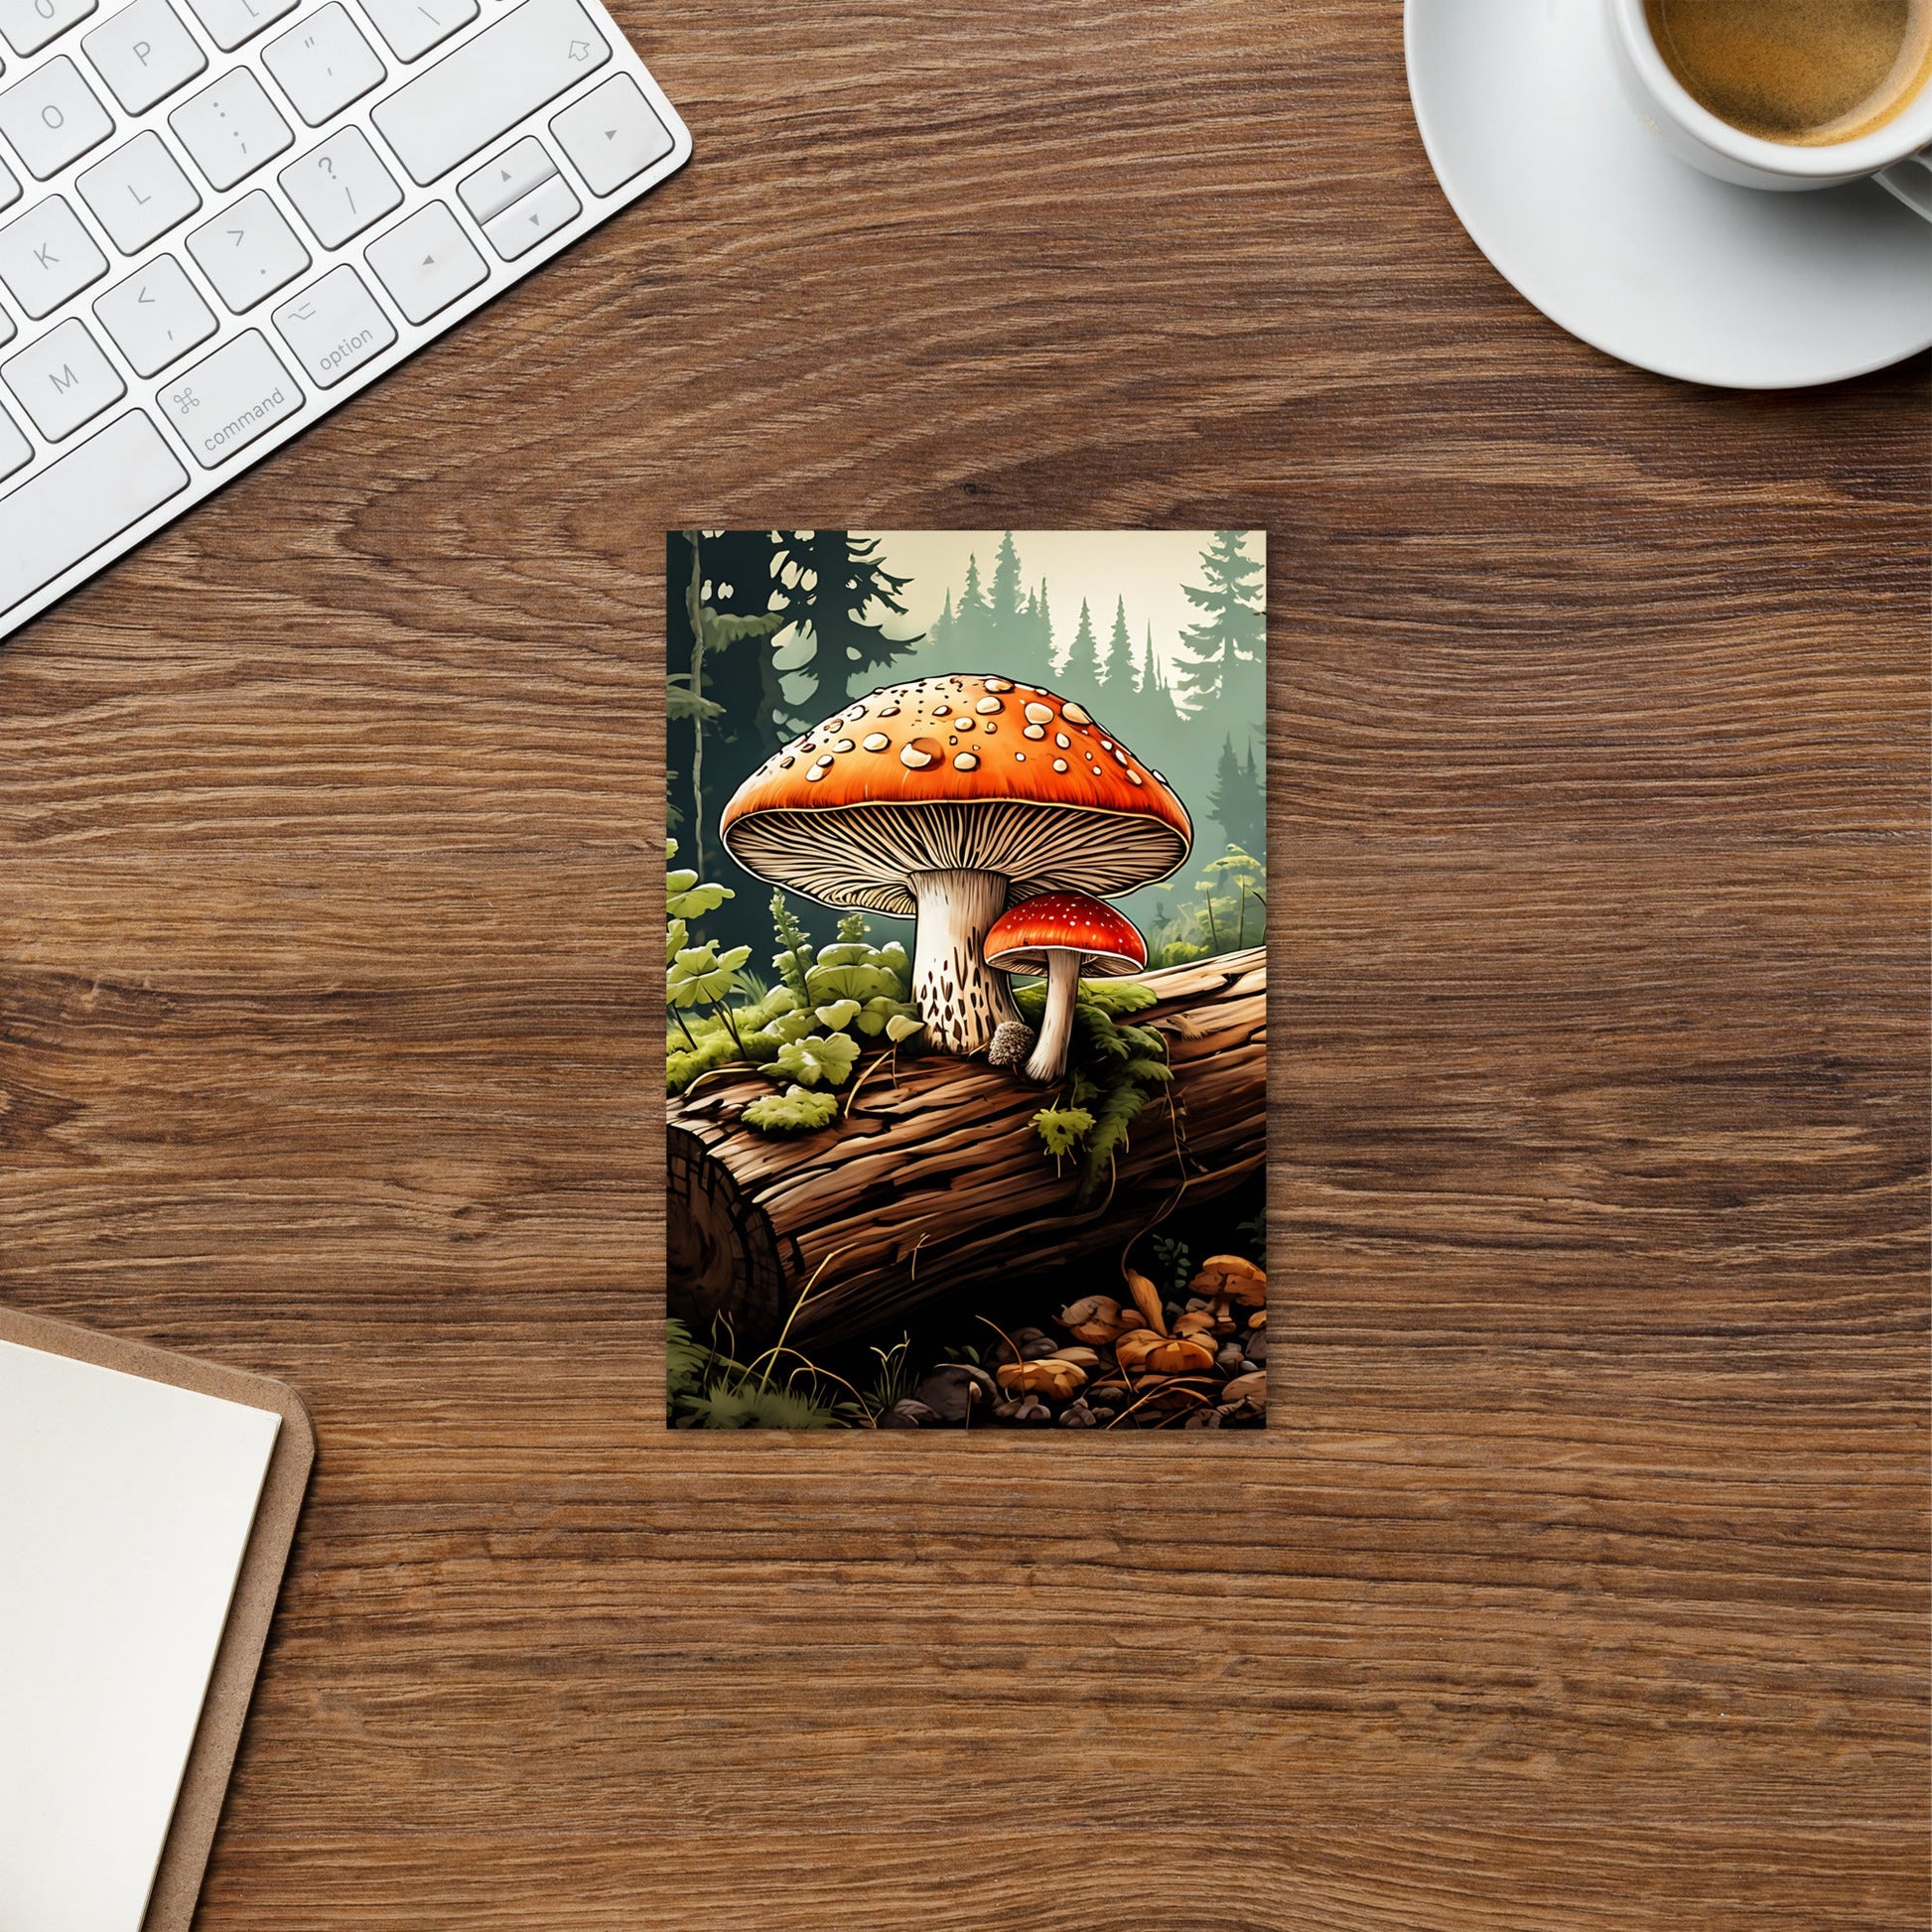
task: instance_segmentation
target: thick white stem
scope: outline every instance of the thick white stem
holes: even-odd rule
[[[1048,968],[1045,1006],[1037,1043],[1025,1068],[1029,1077],[1042,1085],[1057,1079],[1064,1070],[1071,1036],[1073,1012],[1079,976],[1080,954],[1075,950],[1055,948],[1047,953]]]
[[[966,1056],[984,1051],[1001,1022],[1020,1019],[1005,976],[985,965],[984,943],[987,932],[1005,908],[1009,882],[1001,875],[979,871],[957,870],[909,873],[907,883],[917,901],[917,924],[913,970],[913,996],[930,1039],[946,1051]]]

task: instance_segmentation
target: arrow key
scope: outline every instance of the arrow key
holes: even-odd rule
[[[365,261],[411,324],[423,323],[488,278],[487,266],[444,202],[430,202],[367,246]]]
[[[618,73],[551,119],[551,131],[596,196],[608,196],[671,153],[675,142],[651,109],[636,82],[627,75]]]
[[[139,272],[106,291],[93,304],[95,316],[138,376],[151,377],[217,333],[217,320],[173,255],[163,253],[146,264]]]
[[[495,251],[504,259],[513,261],[568,224],[582,211],[580,203],[561,176],[554,176],[484,224],[483,231]]]
[[[558,172],[548,152],[538,138],[526,137],[461,181],[458,193],[475,220],[483,224]]]

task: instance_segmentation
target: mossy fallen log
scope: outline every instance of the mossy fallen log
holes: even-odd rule
[[[1105,1249],[1141,1228],[1183,1173],[1176,1125],[1185,1142],[1188,1204],[1225,1192],[1262,1166],[1266,1149],[1266,955],[1261,947],[1143,975],[1160,1002],[1134,1020],[1166,1035],[1178,1122],[1159,1096],[1142,1113],[1113,1184],[1084,1209],[1076,1204],[1072,1163],[1057,1172],[1031,1122],[1053,1092],[978,1061],[928,1051],[871,1071],[839,1127],[789,1140],[766,1137],[741,1124],[743,1107],[771,1088],[760,1075],[714,1075],[668,1107],[668,1311],[702,1332],[726,1314],[741,1346],[768,1343],[810,1285],[812,1293],[792,1324],[792,1336],[834,1341],[893,1324],[919,1306],[976,1282],[1058,1265]],[[1109,1285],[1105,1263],[1067,1283],[1068,1299]]]

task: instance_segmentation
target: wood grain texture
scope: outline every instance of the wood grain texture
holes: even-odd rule
[[[1376,1932],[1890,1932],[1926,1924],[1926,361],[1812,395],[1715,395],[1622,369],[1555,331],[1494,278],[1433,188],[1407,111],[1393,0],[1050,0],[1039,6],[665,2],[620,9],[697,137],[682,176],[0,651],[0,1291],[8,1302],[287,1377],[315,1410],[322,1457],[201,1916],[201,1928],[1068,1928]],[[1160,524],[1273,531],[1274,1428],[1236,1441],[698,1440],[660,1427],[652,918],[663,527],[763,520],[880,527]]]

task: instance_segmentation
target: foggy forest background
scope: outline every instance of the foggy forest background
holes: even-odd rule
[[[1239,532],[1212,532],[1183,588],[1195,621],[1158,650],[1152,626],[1119,592],[1108,610],[1056,601],[1049,568],[1032,572],[1012,532],[991,541],[984,564],[976,551],[927,631],[918,634],[906,621],[906,576],[895,573],[883,539],[841,531],[671,532],[667,540],[668,832],[680,842],[680,861],[737,895],[706,919],[706,932],[723,943],[766,947],[770,889],[740,870],[718,843],[717,816],[739,784],[782,743],[880,685],[957,670],[1000,673],[1078,702],[1146,762],[1163,771],[1194,817],[1195,850],[1174,880],[1116,901],[1152,937],[1177,916],[1207,865],[1233,847],[1264,861],[1266,760],[1265,573]],[[907,922],[871,917],[878,938],[907,931]]]

